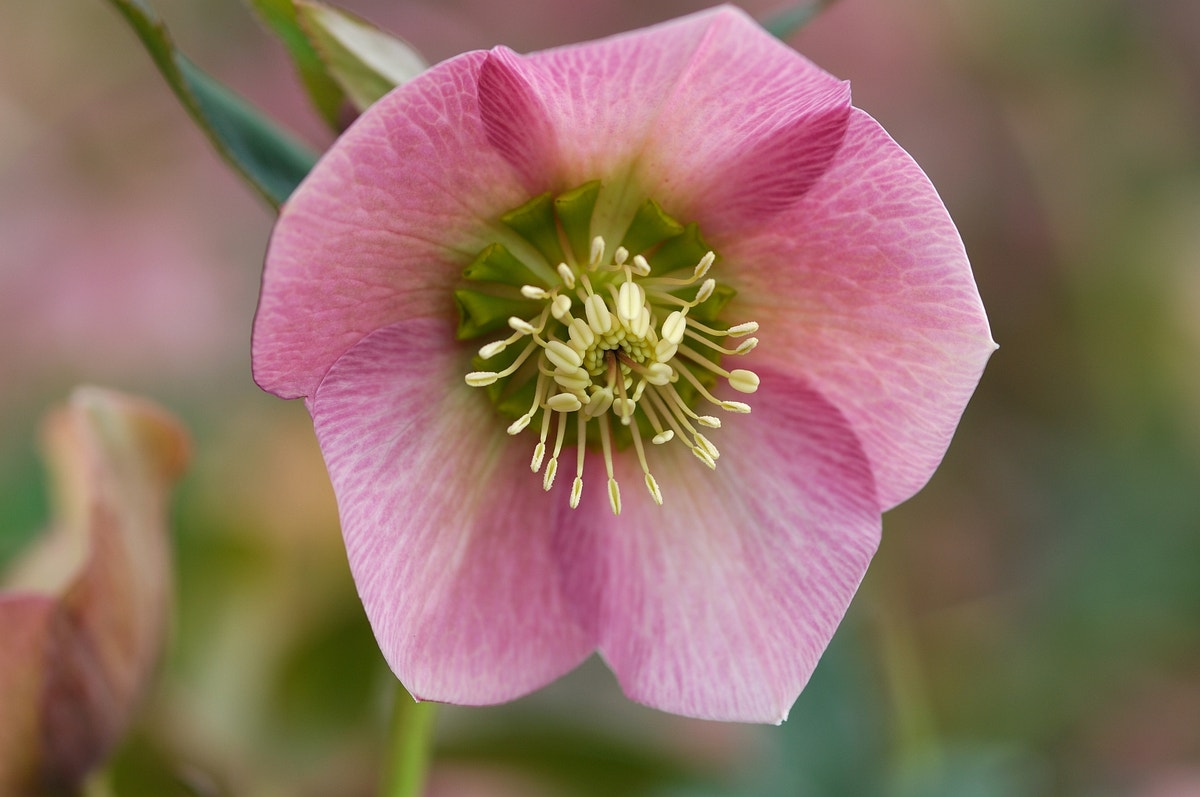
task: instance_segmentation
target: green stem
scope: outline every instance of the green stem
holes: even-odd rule
[[[437,704],[430,702],[415,702],[401,685],[397,684],[386,755],[382,797],[420,797],[432,755],[432,733]]]

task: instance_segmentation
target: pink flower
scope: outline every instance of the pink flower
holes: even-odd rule
[[[849,88],[774,39],[736,8],[724,7],[614,38],[522,56],[502,47],[446,60],[377,103],[336,143],[284,207],[270,245],[253,345],[255,380],[281,398],[305,397],[335,487],[352,572],[383,653],[415,697],[470,705],[505,701],[537,689],[598,650],[631,698],[663,710],[705,718],[779,722],[802,689],[862,578],[880,536],[880,513],[918,491],[937,466],[994,345],[958,233],[924,174],[870,117],[849,105]]]
[[[72,791],[110,753],[127,728],[161,653],[169,610],[170,565],[166,531],[167,497],[187,458],[187,442],[175,421],[147,402],[93,388],[77,390],[68,406],[49,416],[45,428],[46,450],[56,483],[58,518],[53,530],[19,563],[0,598],[0,794],[15,797]]]

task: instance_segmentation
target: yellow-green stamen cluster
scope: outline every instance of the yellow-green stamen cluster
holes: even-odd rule
[[[740,393],[755,393],[759,379],[751,370],[722,368],[721,357],[746,354],[757,345],[754,321],[725,328],[709,316],[718,285],[708,274],[717,256],[705,250],[686,273],[653,268],[656,252],[672,257],[664,248],[686,231],[652,206],[668,236],[632,256],[624,245],[612,246],[601,236],[591,236],[583,259],[577,234],[573,246],[541,247],[564,257],[550,270],[554,277],[516,286],[520,299],[495,292],[483,300],[470,291],[460,295],[465,326],[481,318],[496,327],[495,317],[511,300],[515,311],[504,319],[510,334],[479,349],[478,369],[466,375],[467,384],[491,390],[496,403],[510,408],[523,391],[527,403],[507,429],[514,436],[536,422],[540,438],[534,449],[531,470],[542,473],[546,491],[554,484],[563,447],[571,431],[576,449],[575,473],[569,500],[572,509],[580,503],[587,450],[597,443],[603,454],[612,512],[620,514],[621,498],[613,467],[613,451],[618,442],[633,443],[650,496],[661,505],[663,499],[647,460],[643,436],[656,445],[678,440],[711,469],[715,467],[721,452],[699,429],[720,429],[720,418],[698,412],[691,406],[703,400],[726,412],[749,413],[747,403],[717,399],[708,388],[718,376]],[[503,261],[507,252],[480,255],[493,261]],[[733,349],[720,344],[724,338],[742,339]],[[569,227],[560,206],[557,219],[561,227]],[[625,240],[639,237],[636,223]],[[571,229],[560,230],[565,238],[571,238]]]

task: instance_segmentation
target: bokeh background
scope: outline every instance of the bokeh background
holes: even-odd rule
[[[628,703],[596,661],[543,692],[503,708],[442,710],[431,792],[440,795],[806,795],[1198,797],[1200,774],[1200,2],[1186,0],[838,0],[790,42],[834,74],[851,80],[856,104],[874,114],[927,170],[961,228],[1000,349],[993,358],[942,468],[922,494],[885,516],[883,544],[843,627],[783,728],[729,726],[669,717]],[[209,150],[116,13],[100,0],[0,0],[0,565],[46,524],[45,482],[36,453],[37,417],[81,381],[143,393],[174,409],[193,431],[196,460],[178,495],[175,527],[178,597],[171,647],[136,728],[118,753],[110,780],[117,795],[372,795],[393,681],[374,646],[345,566],[332,497],[304,407],[262,395],[250,380],[248,336],[272,214]],[[689,0],[346,0],[344,5],[408,39],[432,61],[500,42],[524,51],[618,32],[703,7]],[[306,102],[283,51],[237,0],[158,0],[157,6],[185,52],[319,149],[331,140]],[[763,19],[779,5],[747,1],[746,9]]]

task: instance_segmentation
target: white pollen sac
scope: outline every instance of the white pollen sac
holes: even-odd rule
[[[706,451],[699,447],[692,447],[691,450],[693,454],[712,470],[716,470],[716,462]]]
[[[591,396],[588,403],[584,409],[584,415],[591,418],[597,417],[607,411],[612,406],[614,399],[611,389],[604,387],[596,390]]]
[[[527,415],[523,415],[508,426],[506,431],[510,435],[517,435],[527,427],[531,420],[531,416]]]
[[[645,482],[649,491],[657,505],[662,506],[663,502],[662,496],[656,481],[648,471],[645,475]]]
[[[702,425],[709,428],[721,428],[721,423],[720,419],[714,416],[706,415],[696,417],[697,422]]]
[[[730,327],[727,331],[728,336],[739,337],[745,335],[754,333],[758,331],[759,327],[757,322],[750,321]]]
[[[720,403],[721,408],[727,411],[742,414],[748,414],[752,411],[750,405],[741,402],[725,400]]]
[[[522,285],[519,292],[526,298],[536,300],[543,300],[549,298],[549,294],[543,289],[537,286],[531,285]]]
[[[572,412],[580,410],[582,405],[578,397],[570,393],[559,393],[547,399],[546,406],[558,412]]]
[[[661,445],[671,441],[674,437],[674,431],[670,430],[666,430],[657,434],[653,437],[651,442],[656,445]]]
[[[631,330],[636,337],[643,339],[647,336],[650,330],[652,320],[649,308],[643,304],[640,314],[634,319]]]
[[[662,386],[669,383],[673,374],[673,370],[670,365],[663,362],[655,362],[646,367],[645,382],[658,386]]]
[[[561,263],[555,268],[565,287],[570,290],[575,288],[576,284],[576,279],[573,270],[565,263]]]
[[[665,363],[673,359],[678,349],[678,344],[664,338],[659,340],[655,347],[655,359],[660,362]]]
[[[572,343],[578,350],[585,351],[591,347],[595,341],[595,335],[587,322],[579,318],[573,319],[568,328],[568,335]]]
[[[598,267],[603,257],[605,246],[605,242],[602,236],[596,236],[592,239],[589,256],[589,265],[592,270]]]
[[[537,473],[541,468],[546,449],[544,442],[539,442],[535,447],[533,456],[531,461],[530,468],[533,473]]]
[[[576,477],[573,482],[569,502],[570,509],[577,509],[580,502],[582,492],[583,484],[581,477]]]
[[[556,369],[553,378],[558,385],[566,390],[574,392],[579,391],[584,391],[592,384],[590,375],[583,368],[576,368],[574,369]]]
[[[606,335],[612,328],[612,319],[609,310],[602,297],[596,293],[587,298],[584,305],[586,318],[593,331],[598,335]]]
[[[715,252],[709,251],[700,260],[694,270],[693,279],[701,279],[708,271],[715,260]]]
[[[505,350],[508,344],[504,339],[487,344],[480,348],[478,353],[481,359],[487,360]]]
[[[742,369],[736,369],[729,372],[728,381],[731,387],[742,393],[751,394],[757,391],[760,381],[758,376],[754,373],[750,371]]]
[[[525,335],[531,335],[536,333],[536,328],[526,320],[514,316],[508,319],[508,325],[515,331]]]
[[[628,327],[639,317],[645,305],[644,293],[640,286],[633,282],[627,281],[621,284],[618,290],[617,303],[617,316]]]
[[[709,299],[714,292],[716,285],[716,281],[710,277],[704,281],[698,291],[694,301],[696,305]]]
[[[694,439],[697,445],[701,448],[714,460],[719,459],[720,453],[716,446],[702,434],[696,432]]]
[[[648,262],[644,256],[640,254],[633,256],[632,267],[633,272],[641,276],[648,276],[651,272],[651,268]]]
[[[759,339],[755,337],[750,337],[745,340],[735,349],[734,353],[738,355],[742,355],[750,352],[759,344]]]
[[[622,246],[618,246],[614,253],[614,261],[617,266],[622,266],[627,260],[629,256],[628,250]]]
[[[578,368],[582,363],[582,359],[577,351],[567,344],[557,340],[552,340],[546,344],[544,351],[546,356],[554,365],[567,370]]]
[[[608,489],[611,509],[615,515],[619,515],[621,511],[621,502],[619,486],[615,478],[609,478],[608,483]]]
[[[569,314],[572,306],[572,302],[570,297],[560,294],[554,298],[551,304],[551,313],[556,319],[561,320]]]
[[[473,387],[480,387],[490,385],[497,381],[500,375],[496,372],[476,371],[466,374],[465,379],[466,383]]]
[[[626,423],[632,416],[636,409],[636,405],[631,399],[618,397],[613,399],[612,406],[613,412],[621,419],[622,423]]]
[[[665,340],[677,345],[682,341],[686,328],[687,320],[686,316],[683,312],[676,310],[671,313],[663,323],[661,329],[661,341]]]
[[[549,492],[553,485],[558,463],[557,457],[551,457],[548,463],[544,475],[543,486],[544,491]]]

